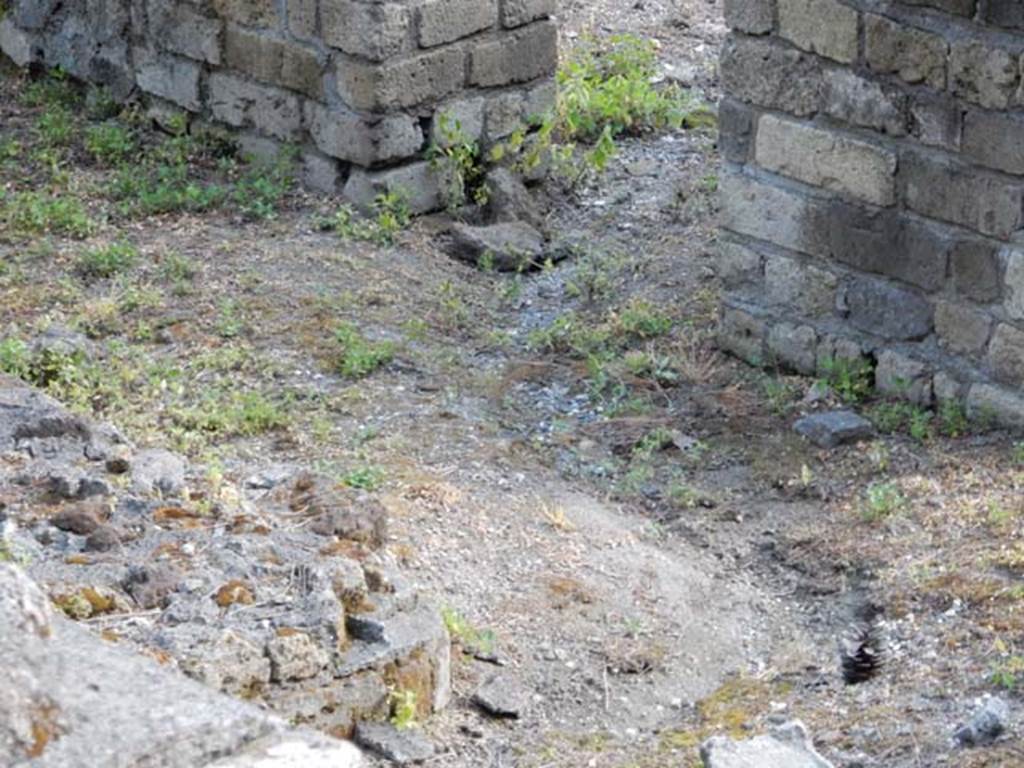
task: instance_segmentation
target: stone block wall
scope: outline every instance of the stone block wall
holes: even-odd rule
[[[389,184],[408,186],[416,211],[439,207],[437,182],[422,159],[443,112],[457,116],[469,138],[492,142],[505,137],[531,115],[543,112],[553,101],[558,32],[551,18],[556,0],[82,0],[72,3],[49,0],[13,0],[0,24],[0,49],[20,67],[35,63],[61,67],[80,79],[107,85],[118,99],[140,92],[157,105],[180,110],[239,131],[243,147],[257,154],[271,153],[282,142],[301,145],[307,181],[326,191],[344,190],[361,203]]]
[[[997,0],[725,0],[726,16],[732,32],[722,55],[721,151],[723,156],[720,266],[726,288],[719,341],[725,348],[755,364],[777,364],[812,375],[840,359],[864,359],[873,366],[876,388],[928,405],[945,399],[963,402],[971,412],[1024,428],[1024,59],[1024,4]]]

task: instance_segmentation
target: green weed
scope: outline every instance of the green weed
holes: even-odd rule
[[[477,205],[485,205],[489,198],[489,190],[484,181],[486,170],[482,162],[479,143],[467,137],[460,122],[447,113],[442,113],[438,119],[439,141],[432,144],[428,151],[428,160],[444,181],[443,195],[449,212],[455,212],[471,198]]]
[[[994,685],[1012,691],[1024,686],[1024,656],[1012,655],[992,665],[990,679]]]
[[[129,243],[123,242],[111,244],[100,248],[88,250],[80,256],[75,265],[75,271],[84,278],[108,278],[128,270],[135,264],[138,254],[135,248]]]
[[[73,115],[68,108],[56,104],[47,108],[37,120],[36,129],[40,142],[47,147],[53,148],[66,146],[71,143],[75,133],[75,125]]]
[[[112,121],[90,126],[85,132],[84,145],[86,150],[97,163],[110,166],[117,165],[127,160],[135,150],[136,145],[129,129]]]
[[[887,518],[903,510],[906,505],[906,499],[896,484],[888,483],[873,483],[868,486],[862,499],[861,516],[866,522],[876,522]]]
[[[372,466],[364,466],[350,470],[342,475],[339,482],[344,486],[357,489],[371,491],[378,489],[384,482],[386,476],[383,470],[378,467]]]
[[[394,356],[394,343],[387,341],[374,343],[366,339],[352,323],[342,323],[335,332],[335,339],[340,347],[340,355],[338,363],[338,371],[342,376],[355,379],[364,377],[390,362]]]
[[[70,197],[52,197],[41,192],[27,191],[10,194],[6,194],[0,189],[0,228],[16,235],[36,235],[44,233],[62,234],[75,238],[84,238],[90,234],[94,226],[81,202],[77,199]]]
[[[863,359],[830,358],[821,362],[824,383],[828,385],[843,402],[850,403],[860,402],[867,398],[873,392],[873,368],[867,360]]]
[[[390,697],[391,709],[391,723],[397,730],[404,730],[419,727],[417,719],[417,693],[412,690],[401,689],[391,691]]]

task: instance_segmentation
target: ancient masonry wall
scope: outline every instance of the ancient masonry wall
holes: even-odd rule
[[[1024,134],[1024,4],[999,0],[725,0],[727,20],[733,31],[722,56],[721,150],[723,154],[721,256],[726,295],[721,328],[721,345],[751,362],[782,365],[808,374],[819,372],[832,360],[863,357],[873,365],[877,388],[925,404],[945,400],[963,401],[975,415],[993,416],[1005,424],[1024,427]]]
[[[258,155],[270,154],[283,142],[301,145],[306,183],[331,193],[341,189],[363,203],[389,184],[407,187],[416,211],[439,207],[438,184],[423,158],[441,113],[451,112],[470,138],[493,142],[510,134],[526,117],[543,112],[555,97],[551,78],[556,65],[557,31],[551,17],[555,0],[78,0],[13,0],[0,24],[0,49],[20,67],[36,63],[61,67],[78,78],[108,85],[117,98],[144,93],[153,103],[238,129],[243,148]]]

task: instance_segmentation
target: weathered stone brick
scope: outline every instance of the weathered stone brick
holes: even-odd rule
[[[489,87],[529,81],[553,73],[557,63],[557,27],[552,21],[541,21],[520,29],[506,37],[480,43],[471,51],[470,82],[474,85]]]
[[[477,141],[482,137],[484,130],[484,110],[485,100],[482,96],[466,99],[457,99],[440,106],[434,114],[431,125],[431,140],[439,146],[447,146],[452,143],[453,137],[442,129],[442,117],[447,123],[447,132],[456,132],[470,141]]]
[[[412,20],[409,8],[396,2],[365,3],[354,0],[333,0],[321,4],[321,26],[324,43],[349,54],[376,61],[384,61],[409,47]]]
[[[776,255],[765,255],[764,260],[764,286],[765,296],[769,303],[808,318],[830,315],[835,310],[836,293],[839,282],[834,274],[826,270],[798,260]]]
[[[954,95],[991,109],[1005,109],[1011,104],[1018,82],[1018,54],[980,40],[955,41],[951,46],[949,64],[949,86]]]
[[[507,137],[524,124],[524,104],[522,94],[511,92],[497,95],[487,99],[485,107],[484,138],[487,143],[492,143]]]
[[[557,100],[557,87],[555,82],[551,80],[532,87],[525,93],[523,110],[526,120],[532,123],[539,121],[554,108]]]
[[[213,64],[219,64],[221,59],[221,43],[220,38],[223,27],[223,20],[204,16],[188,6],[177,4],[149,3],[150,22],[157,41],[164,49]]]
[[[306,123],[312,137],[320,150],[333,157],[366,166],[414,156],[422,149],[424,142],[422,129],[414,118],[403,114],[371,119],[362,117],[353,113],[328,108],[316,102],[307,102],[305,106]]]
[[[898,74],[902,79],[910,83],[924,83],[935,89],[945,89],[946,75],[947,44],[943,38],[913,27],[891,21],[883,17],[869,14],[865,18],[865,54],[869,67],[877,72]]]
[[[327,156],[313,150],[305,150],[302,155],[302,181],[304,185],[314,190],[330,195],[339,194],[343,176],[339,161],[332,157]]]
[[[754,178],[733,172],[725,172],[720,181],[722,207],[721,224],[723,228],[811,255],[826,253],[828,248],[828,229],[823,223],[822,211],[818,202],[803,195],[776,187]]]
[[[423,47],[431,47],[453,41],[491,27],[497,23],[498,15],[497,0],[430,0],[419,9],[419,44]]]
[[[176,56],[164,55],[145,49],[135,49],[133,55],[136,67],[136,82],[142,91],[161,97],[191,111],[198,111],[201,106],[199,84],[200,86],[201,68],[196,62]]]
[[[507,28],[519,27],[536,20],[550,17],[555,13],[556,5],[556,0],[501,0],[501,17],[503,26]]]
[[[955,243],[951,255],[951,273],[953,284],[958,293],[969,298],[982,302],[994,301],[1000,294],[1000,270],[996,247],[989,242],[982,240],[964,239]]]
[[[804,325],[796,325],[786,322],[779,322],[770,329],[766,340],[768,353],[775,363],[802,374],[811,375],[815,373],[816,365],[816,353],[818,337],[814,328]]]
[[[981,17],[986,22],[1000,26],[1015,29],[1024,29],[1024,7],[1021,3],[1010,0],[989,0],[983,6]]]
[[[916,93],[910,99],[909,115],[912,135],[924,144],[956,151],[960,150],[962,135],[962,109],[960,104],[954,100],[943,95],[927,95]]]
[[[927,365],[904,354],[891,350],[883,350],[877,357],[875,372],[875,388],[882,394],[902,397],[916,404],[927,406],[931,404],[933,397],[931,373]]]
[[[1008,181],[1000,177],[973,169],[954,162],[913,152],[908,152],[901,157],[899,175],[903,186],[906,205],[913,210],[927,216],[963,225],[985,234],[1005,239],[1021,227],[1024,202],[1024,186],[1020,183]]]
[[[995,377],[1002,382],[1014,385],[1024,384],[1024,332],[1009,324],[1001,323],[996,327],[989,346],[988,361]]]
[[[938,403],[953,402],[960,402],[964,397],[966,389],[959,381],[946,371],[937,371],[933,378],[933,391],[935,399]]]
[[[228,66],[250,75],[264,82],[293,89],[313,98],[320,98],[323,92],[321,67],[315,52],[292,42],[286,42],[266,34],[229,26],[226,33],[225,62]]]
[[[762,258],[759,253],[744,245],[731,240],[720,240],[717,245],[717,255],[716,266],[718,276],[726,287],[730,288],[755,283],[762,279]]]
[[[947,264],[952,245],[949,237],[938,226],[912,220],[896,210],[873,210],[836,203],[830,210],[831,255],[838,261],[860,270],[893,277],[929,291],[937,290],[944,285]]]
[[[729,306],[724,306],[716,336],[720,348],[753,365],[763,365],[766,359],[765,350],[767,327],[764,320],[743,309]]]
[[[756,35],[765,34],[773,29],[775,5],[774,0],[725,0],[724,10],[725,22],[732,28],[750,34]]]
[[[967,408],[968,416],[973,419],[987,421],[991,419],[1002,425],[1018,429],[1024,428],[1024,398],[1017,393],[986,383],[975,383],[970,386],[967,398]]]
[[[301,131],[302,117],[298,97],[280,89],[251,82],[230,74],[214,72],[210,75],[208,104],[215,118],[235,127],[252,126],[261,132],[285,141],[297,139]]]
[[[864,276],[855,276],[841,288],[841,306],[852,326],[862,331],[886,338],[898,340],[914,340],[924,338],[931,332],[933,325],[933,314],[931,305],[915,291],[908,290],[883,280]]]
[[[372,205],[378,195],[391,192],[400,191],[406,195],[410,211],[417,214],[438,210],[444,206],[441,193],[443,178],[433,167],[431,163],[425,161],[382,171],[369,171],[359,168],[353,170],[346,183],[343,191],[343,195],[363,210],[372,210]]]
[[[277,13],[277,0],[210,0],[215,11],[226,19],[244,25],[264,27],[276,27],[279,21]]]
[[[896,153],[888,149],[803,122],[780,118],[774,115],[762,115],[758,124],[755,154],[756,162],[769,170],[833,191],[859,198],[871,203],[884,206],[892,204],[895,198]]]
[[[339,95],[346,104],[354,109],[375,111],[414,106],[446,96],[460,89],[464,83],[465,70],[464,63],[465,54],[460,48],[447,47],[405,58],[392,60],[379,64],[367,63],[349,59],[339,60],[337,64],[337,85]]]
[[[720,63],[720,71],[724,90],[736,98],[762,106],[787,112],[801,117],[813,114],[820,108],[823,84],[820,65],[817,59],[771,40],[762,38],[731,38],[724,47]]]
[[[979,110],[969,110],[964,120],[962,150],[964,156],[978,163],[994,169],[1016,174],[1024,174],[1024,119],[1015,115],[997,113]]]
[[[892,88],[885,87],[880,83],[862,77],[849,70],[836,68],[827,71],[824,76],[823,110],[832,117],[855,126],[866,127],[895,136],[901,136],[907,133],[907,111],[908,97]]]
[[[25,31],[15,26],[11,18],[2,18],[0,22],[0,50],[19,67],[25,67],[34,61],[36,57],[33,51],[31,38]]]
[[[1003,250],[1001,256],[1005,265],[1004,282],[1005,287],[1003,304],[1008,316],[1014,319],[1024,319],[1024,249],[1012,245]]]
[[[727,97],[722,99],[719,105],[718,119],[719,129],[719,149],[723,157],[727,160],[739,163],[746,163],[750,158],[750,150],[753,139],[754,129],[754,113],[751,108],[739,101]]]
[[[857,58],[858,42],[858,14],[854,9],[835,0],[778,0],[779,34],[801,48],[844,63],[852,62]]]
[[[853,338],[822,334],[819,340],[816,357],[817,374],[828,374],[833,364],[838,361],[856,364],[866,365],[867,361],[860,343]]]
[[[935,326],[941,344],[957,354],[977,354],[983,350],[988,341],[991,330],[992,321],[990,316],[965,304],[940,299],[935,306]]]
[[[318,36],[318,0],[286,0],[287,27],[291,34],[301,39],[308,40],[315,40]]]
[[[902,0],[905,4],[913,6],[921,6],[935,9],[962,16],[973,17],[975,10],[976,0]]]

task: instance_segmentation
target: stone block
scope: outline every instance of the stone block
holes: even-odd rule
[[[981,19],[985,22],[999,26],[1014,29],[1024,29],[1024,5],[1018,2],[1006,2],[1002,0],[991,0],[983,5]]]
[[[884,350],[878,355],[875,371],[875,388],[883,394],[897,396],[919,405],[930,406],[933,400],[932,377],[928,365],[893,350]]]
[[[926,216],[955,223],[1005,240],[1024,223],[1024,185],[992,174],[985,173],[944,158],[908,151],[901,158],[899,174],[907,207]]]
[[[329,156],[367,166],[413,157],[421,152],[424,142],[423,132],[417,120],[405,114],[368,118],[346,111],[326,107],[316,102],[307,102],[305,108],[306,124],[313,139],[319,149]]]
[[[284,147],[280,141],[249,132],[242,132],[234,137],[237,144],[239,156],[251,162],[268,167],[273,166],[279,162]]]
[[[989,315],[966,304],[940,299],[935,305],[935,327],[941,344],[952,352],[959,354],[974,355],[982,351],[987,343],[991,332],[992,320]]]
[[[902,0],[907,5],[925,7],[944,11],[949,13],[967,17],[973,17],[975,10],[976,0]]]
[[[988,362],[995,376],[999,381],[1017,386],[1024,383],[1024,332],[1013,326],[1002,322],[996,327],[989,345],[988,354]]]
[[[821,103],[823,84],[820,64],[818,59],[769,39],[735,37],[729,39],[724,46],[720,62],[720,73],[724,91],[735,98],[761,106],[779,110],[803,117],[818,112]]]
[[[36,59],[33,49],[31,37],[27,32],[15,26],[11,18],[2,18],[0,22],[0,49],[17,67],[26,67]]]
[[[872,272],[896,278],[928,291],[936,291],[944,285],[947,265],[953,242],[942,227],[927,222],[912,220],[900,212],[891,209],[877,210],[836,203],[831,208],[831,255],[838,261],[865,272]]]
[[[452,141],[452,136],[446,136],[442,123],[447,122],[447,132],[456,132],[466,139],[472,142],[479,141],[484,133],[484,114],[485,100],[482,96],[466,99],[457,99],[441,105],[434,114],[431,124],[431,141],[438,146],[448,146]]]
[[[909,83],[923,83],[934,89],[943,90],[946,84],[947,43],[942,37],[869,13],[865,18],[865,56],[869,67],[874,71],[882,73],[893,73]]]
[[[221,62],[221,43],[220,39],[224,24],[221,19],[205,16],[188,6],[176,3],[149,3],[150,33],[160,46],[166,50],[215,65]]]
[[[556,0],[501,0],[501,20],[504,27],[509,28],[519,27],[536,20],[550,17],[556,12]]]
[[[979,239],[963,239],[955,243],[951,255],[951,274],[954,287],[959,294],[981,302],[995,301],[1000,295],[1001,271],[996,246],[987,241]]]
[[[871,437],[875,431],[871,422],[851,411],[839,410],[811,414],[800,419],[794,423],[794,430],[821,448],[831,449],[842,444],[853,443]],[[808,764],[817,768],[822,764],[816,762]],[[783,765],[792,766],[793,762],[787,762]],[[806,765],[801,761],[800,766]]]
[[[526,120],[532,124],[536,124],[555,108],[557,97],[557,86],[553,80],[539,84],[533,87],[525,93],[523,110]]]
[[[718,345],[722,349],[752,365],[759,366],[765,363],[765,344],[767,333],[767,327],[765,321],[742,309],[736,307],[724,306],[716,336]]]
[[[252,126],[260,132],[285,141],[295,140],[300,136],[302,127],[302,114],[298,97],[289,92],[245,80],[230,74],[215,72],[210,75],[208,82],[208,104],[215,118],[234,127]]]
[[[337,86],[339,95],[348,106],[360,110],[378,111],[415,106],[444,97],[461,89],[464,84],[464,53],[460,48],[447,47],[410,57],[376,64],[346,59],[337,62]]]
[[[817,332],[811,327],[806,325],[798,326],[784,321],[771,327],[767,339],[767,348],[770,356],[777,364],[802,374],[811,375],[815,372],[816,362]]]
[[[349,54],[375,61],[383,61],[410,47],[412,18],[409,6],[395,2],[366,3],[355,0],[332,0],[321,4],[321,26],[323,39],[326,44]]]
[[[951,375],[944,371],[937,371],[933,378],[933,392],[935,400],[939,403],[950,402],[958,402],[964,397],[965,391],[964,386]]]
[[[343,195],[363,210],[370,210],[373,202],[378,195],[399,190],[407,194],[410,211],[415,214],[432,212],[444,207],[441,191],[444,181],[439,172],[435,171],[429,162],[421,162],[382,171],[370,171],[358,168],[353,171],[345,185]]]
[[[962,152],[965,157],[987,167],[1014,174],[1024,174],[1024,119],[1016,115],[998,113],[979,110],[969,110],[964,118]]]
[[[264,82],[292,89],[316,99],[323,96],[322,69],[315,52],[296,43],[281,40],[266,34],[229,26],[225,36],[225,64]]]
[[[428,48],[457,40],[494,26],[498,19],[498,11],[497,0],[430,0],[419,9],[419,43],[421,47]]]
[[[1009,246],[1003,250],[1001,255],[1005,268],[1003,283],[1005,287],[1003,306],[1008,316],[1013,319],[1024,319],[1024,250],[1019,247]]]
[[[501,94],[487,99],[485,107],[485,125],[484,138],[486,143],[493,143],[507,137],[524,124],[524,101],[521,94],[514,92]]]
[[[480,43],[472,49],[469,80],[471,84],[486,87],[498,86],[529,81],[554,74],[557,63],[557,26],[551,21],[541,21],[522,28],[511,34],[501,38]]]
[[[1016,392],[986,383],[971,384],[967,397],[967,413],[971,419],[987,422],[991,420],[1001,425],[1017,429],[1024,429],[1024,398]]]
[[[728,170],[720,178],[721,206],[720,224],[725,229],[760,239],[797,251],[812,255],[827,253],[829,245],[829,231],[822,204],[813,198],[771,185],[762,180]]]
[[[817,317],[831,314],[834,310],[839,279],[832,273],[822,268],[783,256],[766,255],[764,259],[764,272],[765,296],[770,303],[806,317]]]
[[[765,114],[759,120],[755,145],[755,160],[764,168],[832,191],[858,198],[880,206],[891,205],[895,199],[896,154],[891,150],[829,130],[816,127],[809,124]]]
[[[230,21],[250,26],[265,27],[276,27],[279,21],[276,0],[211,0],[212,7],[219,15]]]
[[[924,144],[944,148],[955,152],[961,148],[963,113],[960,103],[944,95],[933,95],[916,93],[910,98],[909,113],[910,133]]]
[[[338,194],[343,180],[342,168],[336,159],[312,150],[308,150],[302,153],[301,179],[304,186],[319,192],[330,195]]]
[[[819,340],[817,351],[817,374],[824,376],[828,376],[832,370],[835,363],[840,361],[861,367],[870,367],[869,363],[864,356],[864,351],[859,342],[851,338],[823,335]]]
[[[824,76],[823,109],[829,116],[855,126],[868,128],[894,136],[902,136],[906,134],[908,99],[906,95],[875,81],[864,78],[847,69],[829,69]]]
[[[725,0],[724,11],[726,24],[731,28],[748,34],[757,35],[767,34],[773,29],[775,6],[774,0]]]
[[[856,59],[858,48],[858,14],[856,10],[835,0],[778,0],[778,23],[780,36],[792,42],[802,49],[845,63],[851,63]]]
[[[720,240],[717,245],[717,258],[716,262],[717,274],[727,288],[734,288],[741,285],[759,282],[763,275],[761,254],[746,246],[731,240]]]
[[[880,279],[856,276],[841,288],[840,305],[851,326],[864,332],[889,339],[910,341],[925,338],[933,329],[933,313],[931,305],[917,293]]]
[[[184,58],[167,55],[162,55],[147,49],[135,49],[136,79],[138,86],[142,91],[161,97],[183,108],[196,112],[201,108],[200,89],[201,66],[195,62]]]
[[[301,39],[310,41],[319,38],[318,13],[318,0],[287,0],[285,5],[287,29],[294,36]]]
[[[989,109],[1005,109],[1011,105],[1019,79],[1018,57],[1015,53],[982,40],[961,40],[953,43],[950,50],[949,65],[949,88],[954,95]]]
[[[722,156],[729,161],[744,164],[750,159],[750,150],[753,140],[755,115],[752,109],[743,103],[725,96],[719,104],[718,117],[719,136],[718,145]]]

